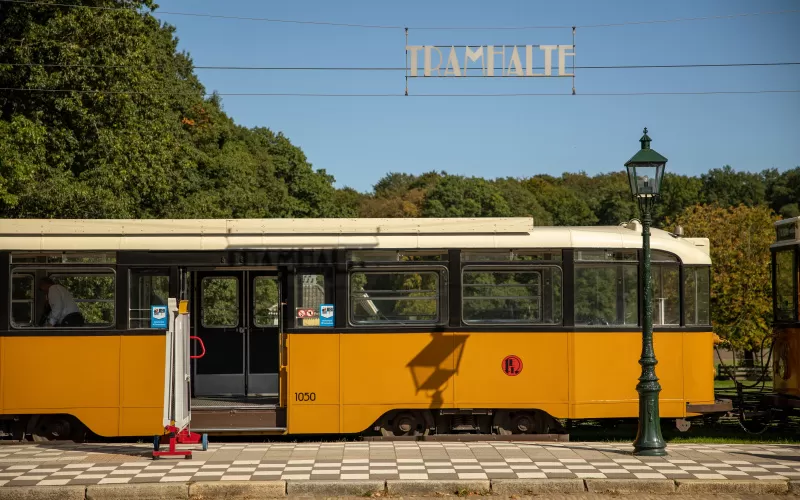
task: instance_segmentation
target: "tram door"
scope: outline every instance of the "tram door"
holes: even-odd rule
[[[201,338],[206,350],[205,355],[194,363],[194,396],[277,396],[279,391],[280,299],[280,284],[277,271],[233,271],[203,271],[195,273],[194,294],[195,335]],[[195,341],[195,351],[199,348]]]

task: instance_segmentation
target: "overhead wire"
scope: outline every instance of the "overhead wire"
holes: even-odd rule
[[[709,68],[734,67],[767,67],[800,65],[800,62],[793,62],[735,63],[670,64],[640,65],[610,65],[588,66],[576,66],[572,69],[587,70],[641,69]],[[299,67],[277,66],[242,66],[198,65],[191,68],[198,70],[238,70],[269,71],[403,71],[409,69],[402,67]],[[39,63],[10,63],[0,62],[0,66],[31,67],[76,68],[141,68],[147,65],[79,64]],[[481,72],[482,68],[470,68],[468,69]],[[543,67],[535,67],[534,70],[543,70]],[[507,68],[498,67],[494,70],[503,70]]]
[[[262,22],[328,26],[352,28],[377,29],[449,30],[498,30],[568,29],[577,28],[588,29],[650,24],[657,24],[729,19],[745,17],[799,13],[800,9],[789,9],[791,10],[768,11],[710,16],[678,18],[655,20],[644,20],[613,23],[578,25],[549,25],[527,26],[479,26],[467,27],[445,26],[403,26],[315,21],[256,17],[172,11],[150,11],[153,16],[167,15],[253,21]],[[133,11],[126,7],[91,6],[56,2],[46,2],[35,0],[0,0],[1,3],[6,3],[69,8],[82,8],[111,11]]]
[[[624,96],[658,96],[681,95],[723,95],[746,94],[767,94],[800,93],[800,89],[772,89],[768,90],[712,91],[677,91],[629,92],[593,92],[576,94],[568,93],[457,93],[410,94],[398,93],[304,93],[282,92],[227,92],[205,93],[201,95],[208,97],[215,95],[222,96],[275,97],[373,97],[377,98],[394,97],[422,97],[426,98],[435,97],[500,97],[575,96],[607,97]],[[50,89],[34,88],[0,87],[0,91],[43,92],[48,93],[63,93],[125,95],[198,95],[190,92],[121,91],[82,89]]]

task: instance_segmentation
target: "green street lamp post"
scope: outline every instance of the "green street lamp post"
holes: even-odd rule
[[[641,374],[636,388],[639,395],[639,415],[637,436],[634,442],[634,454],[645,456],[666,456],[666,445],[661,433],[659,406],[659,395],[661,388],[655,372],[656,360],[653,345],[653,313],[651,271],[650,230],[652,219],[652,211],[658,199],[667,159],[650,148],[651,139],[647,134],[646,127],[640,140],[641,148],[626,164],[632,194],[637,201],[642,217],[644,301],[644,312],[641,356],[639,360],[641,367]]]

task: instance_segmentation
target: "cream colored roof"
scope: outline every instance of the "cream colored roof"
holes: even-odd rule
[[[637,222],[624,226],[578,227],[534,227],[532,218],[366,219],[302,219],[126,220],[0,219],[0,250],[43,251],[181,250],[304,249],[337,248],[355,249],[490,248],[514,249],[533,248],[641,248],[641,227]],[[652,248],[674,253],[686,264],[710,264],[708,240],[701,238],[677,238],[664,231],[653,229],[651,240]]]

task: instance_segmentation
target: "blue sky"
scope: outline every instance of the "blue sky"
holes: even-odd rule
[[[489,178],[585,171],[590,174],[621,170],[625,161],[637,151],[643,126],[649,127],[653,148],[669,158],[668,171],[694,175],[728,163],[738,170],[787,169],[800,165],[800,94],[756,94],[746,95],[665,96],[405,97],[223,97],[224,110],[244,127],[263,126],[285,134],[304,151],[315,168],[323,168],[336,178],[336,185],[367,191],[387,172],[421,173],[432,170]],[[418,27],[582,25],[799,9],[795,0],[678,0],[663,2],[574,0],[545,2],[532,0],[460,1],[309,0],[275,1],[235,0],[161,0],[159,10],[240,16],[400,26],[409,26],[410,45],[484,45],[569,44],[572,38],[570,30],[414,30]],[[188,52],[196,65],[405,67],[404,30],[365,29],[167,15],[157,16],[176,27],[181,49]],[[800,13],[727,19],[600,28],[577,28],[576,61],[577,66],[775,62],[800,61]],[[800,66],[734,68],[576,70],[576,93],[662,92],[800,89]],[[395,94],[404,92],[404,72],[223,71],[197,69],[197,73],[210,93],[262,92]],[[409,93],[570,93],[571,79],[473,79],[410,79]]]

